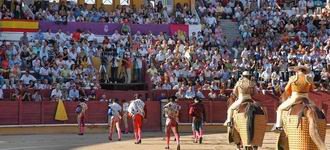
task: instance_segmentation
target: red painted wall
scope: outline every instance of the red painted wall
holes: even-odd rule
[[[78,103],[76,102],[64,102],[69,120],[64,122],[54,120],[57,104],[56,102],[47,101],[37,102],[6,101],[5,101],[0,101],[0,125],[36,124],[43,124],[76,123],[76,116],[75,109]],[[227,107],[226,101],[214,100],[204,100],[207,115],[206,120],[209,123],[221,123],[225,121]],[[144,122],[144,129],[148,131],[159,131],[161,128],[161,123],[160,119],[161,114],[160,101],[146,101],[147,111],[147,118]],[[86,115],[86,123],[107,123],[107,102],[89,101],[88,106],[89,108]],[[275,122],[275,113],[279,102],[277,96],[258,94],[253,97],[268,109],[269,122]],[[314,92],[309,95],[319,107],[330,106],[330,93],[320,92]],[[189,105],[192,103],[192,100],[180,100],[178,103],[182,106],[182,110],[180,113],[180,122],[187,123],[191,122],[191,119],[188,114]],[[132,99],[134,93],[140,93],[145,97],[147,92],[128,92],[123,91],[109,92],[103,91],[98,94],[106,93],[110,98],[119,97],[119,98],[126,97],[127,100]],[[162,93],[166,93],[167,96],[172,95],[175,91],[156,91],[152,93],[151,98],[156,99]],[[327,115],[327,119],[330,123],[330,115]],[[130,130],[132,129],[131,121],[129,121]],[[330,107],[325,111],[330,112]]]

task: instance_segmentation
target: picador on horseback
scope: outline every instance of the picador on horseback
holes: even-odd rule
[[[232,124],[232,118],[234,110],[238,108],[241,104],[243,102],[246,100],[248,100],[252,99],[251,95],[253,95],[256,91],[256,86],[255,82],[251,81],[250,77],[250,73],[248,71],[244,71],[242,75],[242,77],[236,84],[233,90],[233,94],[237,97],[238,95],[238,99],[228,108],[227,113],[227,119],[224,124],[226,126],[231,126]]]
[[[283,98],[286,99],[282,104],[278,107],[277,112],[276,122],[272,130],[276,132],[281,131],[283,130],[282,125],[283,124],[282,117],[282,112],[286,109],[287,109],[291,106],[296,102],[298,98],[306,98],[308,99],[310,104],[314,105],[314,102],[309,99],[308,97],[308,93],[312,91],[315,87],[314,83],[312,78],[308,76],[309,70],[307,67],[303,66],[298,66],[293,69],[296,73],[296,75],[290,77],[287,85],[286,85]]]
[[[298,66],[293,69],[296,73],[294,76],[290,77],[288,83],[285,88],[285,90],[281,97],[282,103],[277,110],[277,115],[276,122],[272,130],[273,131],[280,133],[279,136],[276,150],[317,150],[326,150],[325,139],[326,131],[326,121],[324,113],[319,109],[309,97],[309,93],[313,91],[315,87],[312,78],[308,76],[309,71],[308,67],[304,66]]]
[[[266,110],[261,107],[260,104],[256,102],[252,99],[252,95],[257,91],[255,82],[251,80],[250,75],[248,71],[244,71],[240,80],[236,84],[234,88],[233,93],[228,100],[228,106],[229,106],[227,114],[227,119],[223,125],[228,126],[228,142],[236,144],[238,150],[242,148],[255,150],[262,146],[264,135],[265,135],[267,118],[267,114]]]

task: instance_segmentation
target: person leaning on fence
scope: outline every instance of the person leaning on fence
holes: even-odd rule
[[[272,131],[277,132],[283,130],[282,125],[283,124],[282,117],[282,112],[286,109],[293,105],[296,101],[297,99],[302,97],[308,99],[310,103],[314,105],[313,101],[309,99],[308,94],[310,92],[314,90],[315,86],[312,78],[307,75],[311,71],[305,66],[298,66],[293,69],[296,73],[296,74],[290,77],[289,80],[288,84],[286,85],[284,93],[282,98],[286,100],[278,107],[277,111],[276,122],[273,128],[272,127]]]

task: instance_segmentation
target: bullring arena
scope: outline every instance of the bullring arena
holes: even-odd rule
[[[164,149],[181,150],[234,150],[236,146],[227,142],[236,143],[239,150],[260,149],[265,150],[325,150],[330,148],[330,0],[0,0],[0,150],[159,150]],[[279,134],[281,139],[276,145]]]

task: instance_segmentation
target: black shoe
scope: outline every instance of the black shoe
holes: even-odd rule
[[[170,149],[168,145],[167,147],[164,148],[166,149]]]
[[[199,139],[199,144],[203,144],[202,143],[203,138],[201,136]]]
[[[81,136],[85,134],[83,133],[79,133],[80,134],[77,134]]]
[[[143,142],[140,140],[136,142],[134,143],[136,144],[141,144]]]

